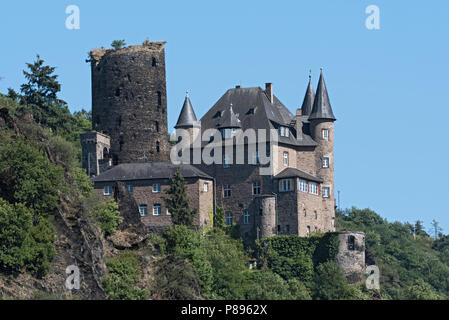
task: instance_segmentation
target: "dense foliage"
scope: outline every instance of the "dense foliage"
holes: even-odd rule
[[[108,295],[109,299],[114,300],[141,300],[146,299],[147,295],[145,290],[137,286],[140,273],[139,262],[138,257],[135,252],[127,251],[122,251],[119,256],[112,258],[107,261],[108,275],[103,279],[103,283],[105,291]]]
[[[100,202],[97,207],[94,211],[95,216],[99,223],[100,227],[106,235],[113,234],[118,226],[123,220],[118,209],[118,204],[112,199],[104,202]]]
[[[358,230],[366,232],[366,259],[367,265],[376,265],[380,268],[381,284],[381,297],[388,299],[427,299],[446,298],[449,294],[449,279],[448,238],[443,236],[437,240],[430,237],[423,229],[421,222],[415,224],[395,222],[391,223],[385,220],[372,210],[352,208],[343,212],[338,212],[337,217],[338,229],[343,230]]]

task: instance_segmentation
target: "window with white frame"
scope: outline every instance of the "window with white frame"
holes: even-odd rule
[[[112,194],[112,186],[107,185],[109,186],[104,186],[104,195],[108,196]]]
[[[303,179],[299,179],[299,191],[307,193],[308,191],[308,183],[307,181]]]
[[[260,183],[259,181],[255,181],[254,183],[253,181],[253,194],[255,195],[259,195],[260,193]]]
[[[328,157],[324,157],[323,159],[322,157],[322,167],[325,168],[329,168],[329,159]]]
[[[330,188],[328,187],[323,187],[322,190],[322,194],[324,198],[329,198],[330,196]]]
[[[153,207],[153,215],[156,216],[160,216],[161,214],[161,205],[159,204],[154,204]]]
[[[245,211],[243,217],[243,224],[249,224],[249,221],[250,215],[248,211]]]
[[[232,218],[232,213],[230,212],[226,212],[225,217],[225,225],[228,226],[232,226],[233,219]]]
[[[284,166],[288,166],[289,162],[288,156],[288,152],[283,152],[283,162]]]
[[[203,192],[208,192],[208,185],[210,184],[206,183],[203,183]]]
[[[139,209],[140,216],[147,216],[148,214],[147,209],[147,205],[141,205],[140,204]]]
[[[166,215],[171,215],[171,211],[170,213],[169,209],[166,209]]]
[[[153,184],[152,187],[152,192],[155,193],[159,193],[160,191],[160,184]]]
[[[280,136],[285,137],[289,137],[289,128],[284,126],[280,126],[279,128]]]
[[[319,188],[317,183],[313,182],[309,182],[309,193],[311,194],[318,195],[319,193]]]
[[[133,194],[133,186],[131,185],[127,185],[127,188],[130,194]]]
[[[322,135],[323,139],[328,140],[329,140],[329,130],[327,129],[323,129],[322,131]]]
[[[293,183],[292,179],[281,179],[279,182],[279,191],[282,192],[286,192],[293,191]]]
[[[224,198],[229,198],[231,195],[231,186],[229,184],[225,184],[224,187]]]
[[[229,162],[229,156],[227,155],[223,155],[223,168],[228,168],[230,167]]]

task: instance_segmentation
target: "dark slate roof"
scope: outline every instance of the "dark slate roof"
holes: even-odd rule
[[[301,109],[302,113],[302,115],[307,117],[311,114],[313,106],[315,95],[310,79],[309,77],[309,82],[302,105]]]
[[[336,120],[331,107],[326,87],[322,71],[321,73],[316,93],[312,110],[308,120],[326,119],[331,120]]]
[[[269,129],[274,129],[281,125],[290,127],[294,116],[282,103],[276,96],[273,96],[273,103],[271,103],[264,90],[259,87],[253,87],[249,88],[233,88],[228,90],[201,119],[201,129],[203,132],[207,129],[214,128],[219,128],[221,123],[226,115],[226,110],[228,110],[231,103],[233,111],[240,121],[241,129],[245,130],[250,128],[255,129],[266,129],[269,135]],[[305,132],[302,140],[297,140],[291,131],[288,137],[279,137],[279,142],[299,146],[315,146],[318,144],[310,137],[310,133]]]
[[[224,110],[221,114],[220,119],[221,119],[219,123],[218,124],[218,128],[222,129],[227,128],[241,128],[241,124],[240,121],[237,116],[234,112],[232,107],[232,103],[231,103],[228,109]]]
[[[196,125],[197,121],[197,119],[189,97],[186,95],[184,103],[180,113],[180,115],[177,122],[175,126],[175,128],[187,127],[191,127]]]
[[[304,179],[322,183],[323,181],[321,178],[313,176],[298,169],[294,168],[287,168],[274,177],[275,179],[288,178],[295,177],[299,177]]]
[[[92,179],[95,182],[123,181],[136,180],[161,179],[170,178],[178,168],[183,178],[192,178],[197,177],[199,178],[214,179],[195,167],[188,164],[175,165],[170,162],[153,162],[151,163],[126,163],[115,166]]]

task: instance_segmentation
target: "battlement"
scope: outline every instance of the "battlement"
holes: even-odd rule
[[[165,41],[150,42],[147,40],[141,45],[133,45],[117,49],[106,49],[104,48],[94,49],[89,52],[90,59],[88,61],[97,63],[104,57],[115,55],[127,54],[132,53],[147,52],[152,53],[161,52],[165,47]]]

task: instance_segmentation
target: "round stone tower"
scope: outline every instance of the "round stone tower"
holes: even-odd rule
[[[92,115],[93,129],[109,135],[111,144],[110,153],[113,164],[148,161],[169,161],[169,145],[168,140],[167,117],[166,83],[164,42],[152,42],[146,41],[140,46],[131,46],[119,49],[100,49],[91,51],[90,55],[92,82]]]
[[[261,195],[257,197],[258,201],[259,209],[259,235],[260,239],[264,239],[268,237],[276,235],[276,199],[274,195]]]

